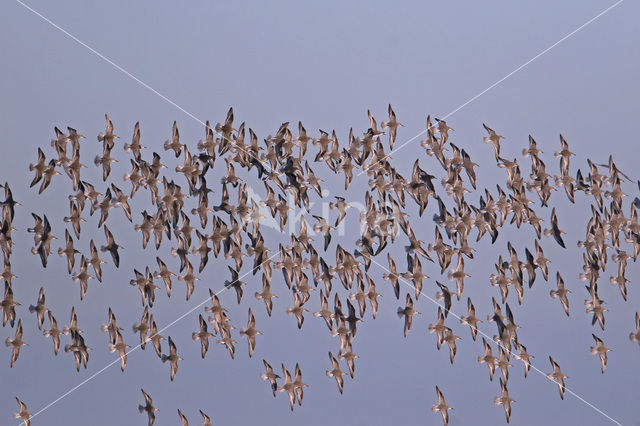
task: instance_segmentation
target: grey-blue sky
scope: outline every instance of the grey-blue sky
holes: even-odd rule
[[[335,128],[343,141],[350,127],[364,132],[369,107],[380,121],[390,102],[406,127],[399,132],[399,143],[424,129],[426,115],[442,116],[610,5],[603,2],[538,2],[526,5],[503,1],[389,5],[384,3],[302,5],[297,2],[169,5],[147,2],[104,5],[28,3],[43,14],[203,120],[221,121],[229,106],[262,137],[274,132],[281,122],[302,120],[309,131]],[[451,424],[504,421],[503,413],[491,403],[500,388],[475,361],[482,345],[472,343],[467,329],[455,329],[463,337],[453,368],[445,351],[438,352],[425,327],[435,319],[435,306],[421,298],[418,308],[422,313],[406,340],[394,311],[399,305],[380,279],[384,296],[377,321],[368,316],[356,339],[356,380],[347,379],[343,397],[323,372],[329,366],[326,351],[338,349],[321,321],[308,316],[301,333],[283,311],[291,302],[281,286],[273,317],[268,320],[261,305],[248,297],[261,331],[255,358],[249,361],[243,341],[233,362],[217,344],[204,362],[189,335],[198,326],[195,313],[163,334],[173,336],[184,359],[175,383],[168,383],[168,368],[147,351],[134,351],[123,375],[113,367],[35,419],[34,424],[79,424],[91,414],[102,424],[145,422],[136,409],[144,386],[160,408],[158,424],[177,424],[177,407],[195,421],[198,407],[211,414],[219,424],[242,424],[267,418],[269,424],[327,423],[383,424],[402,421],[439,422],[430,410],[437,383],[454,409]],[[613,152],[621,169],[634,172],[639,60],[633,53],[640,37],[635,21],[638,4],[626,2],[447,120],[456,129],[451,138],[479,163],[480,185],[492,188],[504,175],[493,164],[490,148],[482,143],[483,121],[507,137],[502,147],[511,156],[518,155],[532,133],[544,151],[549,169],[557,167],[551,156],[562,132],[578,155],[572,163],[583,167],[587,157],[602,163]],[[143,143],[159,152],[174,119],[178,121],[183,139],[193,146],[203,133],[203,127],[62,34],[16,3],[2,2],[0,35],[5,61],[0,71],[2,142],[1,171],[23,205],[15,225],[22,233],[30,223],[29,211],[51,211],[55,235],[62,238],[68,183],[60,178],[40,198],[27,188],[26,166],[35,159],[37,146],[48,145],[54,125],[70,125],[87,135],[85,164],[90,164],[99,147],[94,135],[104,128],[103,113],[109,112],[124,143],[130,137],[134,122],[141,121]],[[57,258],[44,274],[29,251],[29,238],[17,238],[14,260],[16,298],[25,305],[19,312],[25,323],[25,340],[30,343],[13,369],[3,368],[0,376],[6,385],[0,392],[0,409],[8,421],[17,394],[35,411],[113,359],[98,328],[112,306],[130,344],[137,341],[127,328],[141,316],[138,291],[127,284],[134,270],[153,260],[155,254],[141,252],[139,235],[127,235],[130,226],[118,212],[109,220],[129,255],[119,271],[107,268],[104,285],[92,285],[84,302]],[[548,297],[549,285],[539,281],[519,308],[512,301],[523,339],[542,371],[549,371],[547,355],[552,354],[570,377],[567,386],[626,425],[638,418],[638,348],[626,338],[633,325],[636,267],[630,265],[630,303],[622,303],[616,289],[604,283],[600,295],[608,302],[607,331],[598,333],[613,350],[606,373],[601,376],[597,361],[588,353],[592,330],[581,306],[586,294],[577,278],[581,256],[574,243],[584,235],[586,199],[571,207],[559,191],[552,199],[569,238],[566,252],[544,240],[554,270],[560,270],[572,291],[572,316],[566,320],[558,303]],[[560,402],[554,385],[533,372],[525,382],[519,366],[511,371],[510,390],[516,400],[512,421],[516,424],[607,423],[605,419],[573,397]],[[47,302],[61,324],[66,324],[71,306],[75,305],[92,351],[89,369],[77,375],[67,354],[53,358],[50,343],[40,336],[25,307],[34,302],[40,285],[46,286]],[[466,288],[481,314],[488,314],[495,289],[488,287],[490,268],[511,238],[520,251],[533,244],[531,231],[504,232],[493,249],[483,242],[483,254],[466,265],[471,278]],[[308,384],[304,405],[291,414],[282,394],[274,401],[267,386],[259,381],[262,357],[276,365],[301,363]],[[204,274],[191,301],[185,302],[182,288],[169,300],[160,296],[154,311],[161,327],[223,285],[216,273],[225,273],[225,262],[217,261]],[[393,157],[407,172],[416,156],[437,171],[438,167],[415,142]],[[247,303],[237,308],[232,293],[222,297],[236,326],[245,325]],[[432,236],[431,207],[422,220],[415,219],[414,228],[427,240]],[[84,250],[90,237],[103,240],[93,217],[83,229]],[[367,182],[361,178],[348,193],[362,194]],[[119,177],[129,168],[123,161],[113,169]],[[85,177],[98,182],[99,174],[90,169]],[[435,287],[426,285],[426,293],[435,295]],[[347,235],[345,245],[357,237]]]

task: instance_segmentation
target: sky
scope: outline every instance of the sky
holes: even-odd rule
[[[236,359],[232,361],[223,346],[213,344],[205,360],[190,334],[198,328],[199,307],[161,333],[174,339],[183,360],[174,382],[169,381],[169,369],[150,349],[133,351],[122,374],[114,355],[108,352],[108,336],[99,332],[111,306],[130,346],[139,343],[130,327],[143,313],[138,290],[128,285],[134,270],[155,265],[156,250],[141,250],[141,239],[121,211],[112,211],[107,224],[123,248],[120,269],[106,263],[102,285],[92,281],[84,301],[56,251],[63,240],[71,182],[59,175],[41,196],[29,184],[28,164],[37,160],[37,146],[52,157],[53,128],[71,126],[88,137],[82,142],[83,176],[102,192],[107,188],[92,160],[101,150],[95,135],[104,130],[104,113],[110,114],[118,134],[112,178],[122,189],[129,163],[121,145],[130,140],[134,124],[139,120],[147,153],[159,152],[175,180],[184,179],[171,172],[182,160],[162,150],[175,119],[192,153],[204,133],[203,121],[221,122],[232,106],[238,123],[245,122],[263,139],[276,132],[281,123],[302,121],[312,137],[334,129],[343,144],[350,129],[363,133],[368,128],[367,109],[381,122],[390,103],[404,126],[398,131],[398,146],[425,129],[426,117],[445,117],[453,129],[450,140],[468,151],[478,167],[478,188],[504,187],[505,173],[496,167],[491,147],[483,143],[483,122],[505,136],[502,146],[506,158],[518,157],[524,173],[530,164],[520,156],[531,134],[543,151],[548,170],[558,173],[559,133],[573,149],[572,170],[585,169],[587,158],[603,164],[612,153],[619,168],[637,180],[636,164],[640,83],[638,2],[625,1],[537,58],[541,53],[615,3],[611,1],[534,2],[344,2],[193,2],[179,7],[167,2],[56,3],[8,1],[0,3],[0,45],[4,56],[0,68],[0,181],[9,183],[19,205],[14,222],[13,287],[26,343],[15,366],[9,369],[10,349],[0,352],[0,420],[11,425],[18,395],[34,414],[65,395],[33,419],[33,425],[146,424],[146,416],[138,413],[144,387],[159,409],[156,425],[178,425],[178,407],[193,424],[200,424],[199,408],[211,416],[215,424],[388,424],[393,423],[440,424],[442,419],[431,411],[437,384],[452,407],[450,425],[503,424],[505,412],[492,401],[501,392],[497,378],[490,383],[486,366],[476,363],[483,347],[451,316],[446,322],[460,337],[455,363],[450,365],[446,348],[439,351],[426,326],[436,320],[437,305],[422,296],[416,304],[419,314],[407,338],[402,335],[403,322],[395,313],[400,305],[376,264],[369,271],[382,295],[377,320],[367,311],[354,342],[356,378],[346,377],[343,396],[325,372],[330,366],[327,351],[338,352],[339,344],[321,320],[307,313],[302,331],[285,311],[293,301],[278,272],[274,273],[274,314],[269,319],[262,303],[252,297],[261,279],[248,275],[245,296],[239,307],[231,291],[219,294],[236,329]],[[520,306],[512,294],[508,300],[521,327],[518,337],[535,357],[532,363],[544,373],[551,371],[549,354],[561,365],[573,394],[560,399],[556,385],[533,370],[525,380],[521,364],[514,360],[508,387],[514,402],[511,424],[612,424],[640,425],[640,347],[628,340],[638,308],[638,265],[628,264],[629,302],[625,302],[603,272],[599,295],[607,302],[606,331],[592,326],[582,304],[588,295],[578,277],[583,256],[575,243],[584,238],[590,200],[580,193],[574,206],[557,190],[550,199],[567,234],[565,251],[548,238],[542,241],[553,277],[559,270],[570,290],[571,317],[566,317],[559,302],[548,296],[555,283],[538,279]],[[481,319],[491,312],[491,297],[499,294],[488,282],[495,264],[510,240],[519,252],[533,248],[535,235],[530,229],[504,229],[493,246],[486,238],[476,245],[477,255],[466,263],[465,295],[472,298]],[[77,373],[71,356],[62,352],[56,357],[29,310],[42,286],[60,327],[67,324],[74,305],[88,345],[92,347],[88,368]],[[175,281],[171,299],[160,291],[152,311],[161,329],[209,298],[207,289],[222,290],[229,261],[220,258],[210,261],[188,302],[183,284]],[[282,362],[292,371],[299,362],[306,384],[304,403],[291,413],[284,393],[274,399],[268,385],[260,380],[263,358],[279,369]],[[31,253],[31,212],[48,214],[56,237],[46,271]],[[330,193],[314,209],[338,195],[363,204],[367,178],[359,175],[345,192],[342,179],[319,164],[312,166]],[[392,163],[408,177],[416,157],[425,169],[443,175],[437,161],[426,154],[417,138],[392,155]],[[433,238],[435,203],[420,218],[414,206],[408,209],[412,226],[425,245]],[[260,331],[253,359],[237,331],[246,325],[247,307],[252,307]],[[86,254],[90,239],[105,242],[96,217],[86,214],[79,248]],[[605,374],[589,351],[594,331],[612,349]],[[357,238],[358,214],[351,210],[337,242],[352,249]],[[263,230],[272,254],[291,238],[274,230]],[[435,297],[435,278],[453,286],[429,263],[424,293]],[[215,183],[212,200],[218,203],[224,163],[218,162],[209,183]],[[132,200],[135,224],[150,201],[144,191]],[[253,190],[263,194],[263,185],[252,174],[237,170]],[[165,242],[159,254],[173,271],[179,269]],[[404,270],[403,241],[390,250]],[[78,39],[85,47],[28,9],[25,4]],[[451,308],[458,315],[466,314],[466,297]],[[547,226],[551,211],[534,205]],[[633,182],[624,188],[630,199],[639,194]],[[484,322],[479,328],[492,337],[496,326]],[[320,306],[315,291],[308,307],[313,312]],[[5,326],[0,338],[12,337],[15,330]],[[480,192],[467,195],[475,203]]]

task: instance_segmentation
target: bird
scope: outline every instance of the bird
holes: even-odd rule
[[[57,326],[57,322],[55,318],[49,310],[47,313],[50,322],[50,326],[49,330],[45,330],[43,333],[46,338],[51,337],[53,342],[54,348],[54,354],[57,355],[59,350],[60,344],[60,334],[64,334],[62,330],[59,330]]]
[[[112,353],[117,351],[120,358],[120,362],[121,370],[123,373],[126,366],[127,358],[127,353],[126,351],[130,346],[124,343],[122,335],[119,330],[116,329],[116,335],[113,343],[109,343],[109,351]]]
[[[227,267],[231,273],[231,280],[226,280],[224,285],[226,289],[232,287],[235,289],[237,298],[237,303],[240,304],[243,294],[243,290],[241,286],[245,284],[245,282],[239,280],[239,273],[230,266]]]
[[[343,221],[346,216],[347,209],[352,207],[347,203],[345,198],[343,197],[336,196],[336,202],[330,202],[329,206],[333,211],[334,209],[338,210],[338,217],[335,222],[334,227],[336,227]]]
[[[89,356],[88,350],[92,348],[86,345],[83,337],[75,326],[70,332],[73,343],[65,345],[65,352],[67,353],[72,352],[74,356],[76,367],[76,369],[79,373],[82,363],[86,369],[87,367]]]
[[[406,337],[411,327],[413,315],[421,313],[413,308],[413,301],[409,293],[406,296],[406,304],[404,308],[398,308],[397,313],[400,318],[405,317],[404,333],[404,337]]]
[[[324,251],[326,251],[332,239],[331,230],[335,229],[334,226],[329,225],[329,224],[325,218],[315,215],[312,216],[319,222],[313,228],[314,232],[321,232],[324,237]]]
[[[453,334],[453,332],[449,329],[448,328],[442,340],[448,344],[450,353],[450,363],[453,364],[456,354],[457,351],[456,340],[460,339],[460,337]]]
[[[346,360],[349,371],[351,378],[354,378],[355,372],[355,359],[360,357],[353,352],[352,343],[348,342],[344,347],[340,353],[339,351],[338,358],[340,360]]]
[[[198,281],[200,279],[194,275],[194,269],[191,263],[188,260],[186,263],[186,269],[183,275],[178,276],[178,280],[186,283],[187,289],[186,296],[186,300],[190,300],[189,299],[195,290],[195,281]]]
[[[497,358],[492,353],[491,347],[483,337],[484,352],[484,356],[478,356],[478,363],[483,364],[481,363],[486,363],[488,367],[489,371],[490,379],[492,381],[494,376],[497,365]]]
[[[477,335],[478,331],[477,324],[483,322],[475,316],[475,308],[470,298],[468,298],[467,301],[468,312],[467,316],[460,317],[460,321],[462,325],[469,325],[471,332],[472,337],[475,342]]]
[[[452,294],[446,286],[436,280],[436,285],[442,290],[436,294],[436,300],[440,301],[444,301],[444,311],[445,319],[448,315],[451,307]]]
[[[432,405],[432,412],[440,412],[442,416],[444,426],[447,426],[449,422],[449,416],[448,411],[453,409],[453,407],[447,405],[444,396],[436,384],[436,392],[438,400],[438,405]]]
[[[41,261],[43,267],[46,268],[51,249],[50,244],[52,240],[57,238],[51,234],[51,227],[48,219],[46,215],[44,215],[43,223],[42,228],[40,232],[36,232],[36,247],[31,249],[32,254],[39,254]],[[4,224],[4,226],[8,226],[7,220]]]
[[[40,147],[38,147],[38,159],[36,163],[29,164],[29,171],[34,171],[35,175],[33,179],[30,184],[30,187],[32,187],[42,180],[43,174],[47,167],[46,157],[44,153]]]
[[[16,396],[16,400],[19,406],[20,411],[18,413],[14,413],[13,415],[15,419],[22,419],[24,425],[26,426],[30,426],[31,422],[30,420],[32,416],[31,413],[28,412],[26,404],[17,397]]]
[[[301,407],[303,400],[303,388],[309,386],[302,381],[302,374],[301,369],[298,362],[296,363],[295,370],[295,376],[293,384],[294,386],[298,403]]]
[[[120,257],[118,251],[118,250],[124,248],[116,243],[112,233],[107,226],[104,226],[104,230],[106,241],[106,245],[100,247],[100,250],[103,252],[109,251],[112,257],[115,267],[119,268],[120,261]]]
[[[282,364],[282,369],[285,379],[285,383],[277,388],[278,392],[286,391],[289,397],[290,410],[293,411],[295,405],[296,399],[295,385],[294,384],[290,372],[286,368],[284,364]]]
[[[304,322],[304,318],[303,313],[309,311],[301,305],[303,305],[299,293],[295,292],[294,295],[294,304],[293,308],[287,308],[286,312],[289,316],[294,315],[296,316],[298,327],[300,330]]]
[[[41,287],[39,291],[38,300],[36,305],[29,305],[29,312],[37,314],[38,325],[38,329],[42,331],[42,326],[44,322],[44,314],[50,310],[45,307],[45,296],[43,287]]]
[[[122,329],[117,325],[116,321],[116,317],[111,308],[108,308],[108,324],[101,324],[101,331],[104,333],[109,332],[109,342],[113,344],[116,340],[116,334]]]
[[[435,324],[429,324],[428,329],[430,334],[435,332],[437,336],[437,347],[439,350],[445,341],[444,338],[445,334],[449,334],[450,330],[447,326],[444,325],[445,318],[443,313],[441,307],[438,307],[437,316],[437,320]]]
[[[149,336],[147,341],[151,341],[154,347],[154,349],[158,357],[162,358],[161,340],[166,339],[161,335],[159,333],[156,323],[154,319],[153,314],[151,314],[149,320],[150,327],[149,328]]]
[[[18,358],[20,353],[20,349],[28,344],[22,340],[23,332],[22,326],[21,319],[19,319],[16,327],[16,331],[13,339],[6,337],[5,343],[7,347],[12,347],[12,354],[10,363],[10,367],[14,366]]]
[[[42,173],[42,182],[39,189],[38,194],[41,194],[44,190],[48,188],[51,183],[53,177],[62,174],[54,168],[56,167],[56,161],[52,159],[44,169]]]
[[[403,124],[397,121],[395,112],[389,103],[388,110],[389,118],[387,122],[383,121],[381,123],[381,130],[389,129],[389,145],[392,150],[397,136],[397,128],[405,126]]]
[[[73,270],[75,263],[75,255],[80,252],[74,248],[73,240],[68,230],[65,230],[65,248],[58,248],[58,253],[59,257],[66,256],[67,260],[67,269],[69,274],[71,274]]]
[[[502,378],[500,378],[501,393],[501,397],[494,397],[494,402],[496,406],[503,404],[504,409],[507,423],[511,422],[510,421],[511,413],[511,403],[516,402],[514,399],[510,398],[507,387],[506,382],[503,382]]]
[[[559,298],[561,302],[565,312],[568,317],[570,313],[569,306],[569,302],[567,296],[571,291],[565,288],[564,281],[559,272],[557,272],[557,290],[550,290],[550,294],[552,298]]]
[[[255,292],[255,298],[259,300],[263,300],[265,304],[267,313],[270,317],[272,312],[273,307],[273,303],[272,299],[275,297],[276,299],[278,296],[272,293],[270,289],[270,284],[267,278],[266,274],[262,273],[262,284],[263,282],[262,292]]]
[[[88,260],[88,264],[92,266],[97,280],[102,283],[102,270],[101,265],[106,262],[99,257],[97,249],[93,240],[90,240],[90,250],[91,256]]]
[[[93,278],[88,272],[88,262],[82,254],[80,265],[81,264],[79,272],[73,274],[72,277],[73,281],[80,283],[80,288],[81,290],[80,295],[82,301],[85,295],[88,288],[88,281]]]
[[[562,373],[559,365],[555,362],[551,356],[548,356],[553,369],[553,373],[547,373],[546,376],[548,379],[556,383],[559,389],[561,399],[564,399],[565,388],[565,384],[564,379],[569,377]]]
[[[603,341],[594,334],[592,332],[592,336],[596,343],[596,347],[590,347],[590,352],[594,355],[598,355],[600,359],[601,369],[601,373],[604,373],[607,362],[607,352],[611,351],[611,349],[604,346]]]
[[[219,344],[224,344],[228,350],[230,355],[233,360],[235,356],[235,348],[234,344],[236,341],[231,338],[230,328],[221,327],[220,330],[222,337],[215,342]]]
[[[203,418],[203,426],[212,426],[211,420],[210,417],[201,410],[199,410],[200,413]]]
[[[189,426],[188,420],[181,411],[182,410],[178,409],[178,414],[181,421],[181,426]]]
[[[269,363],[265,360],[262,361],[265,367],[266,373],[261,373],[260,377],[263,381],[267,380],[270,382],[274,398],[278,389],[277,380],[281,377],[274,373],[273,369]]]
[[[139,121],[135,123],[131,144],[124,144],[123,149],[127,152],[132,152],[136,161],[140,161],[141,157],[141,149],[146,147],[140,143],[141,134],[140,131],[140,126]]]
[[[192,340],[201,342],[201,358],[204,359],[208,350],[209,346],[209,338],[213,336],[213,333],[208,332],[208,328],[207,323],[204,319],[202,315],[199,315],[199,320],[200,328],[198,332],[192,332]]]
[[[160,270],[154,273],[154,278],[161,278],[165,285],[167,296],[170,297],[172,290],[172,284],[171,277],[177,275],[169,270],[166,265],[160,257],[156,257],[156,261]]]
[[[513,355],[516,360],[520,360],[523,362],[524,366],[524,373],[525,379],[530,371],[531,365],[530,359],[534,357],[534,356],[528,353],[526,348],[524,345],[520,344],[518,346],[520,352],[517,354]]]
[[[98,137],[98,141],[103,142],[103,150],[110,150],[114,147],[115,139],[120,138],[113,133],[114,129],[113,123],[111,119],[109,118],[108,114],[105,114],[106,126],[105,133],[99,133]]]
[[[146,305],[143,312],[142,317],[140,323],[136,322],[132,327],[134,333],[139,333],[140,339],[140,345],[141,349],[145,349],[148,337],[147,335],[150,329],[149,324],[149,320],[150,316],[149,309]]]
[[[331,352],[329,352],[329,356],[332,366],[332,370],[326,370],[327,377],[331,377],[335,378],[339,391],[342,395],[344,386],[344,381],[342,376],[346,373],[340,369],[339,361],[333,356]]]
[[[169,361],[171,368],[170,377],[172,382],[177,374],[178,366],[178,361],[183,360],[183,358],[177,355],[177,349],[170,335],[168,338],[169,348],[169,355],[162,354],[161,359],[163,363]]]
[[[184,145],[180,143],[180,137],[178,128],[176,120],[174,121],[172,129],[172,137],[171,141],[167,139],[164,143],[164,151],[173,150],[177,159],[179,157],[184,146]]]
[[[142,388],[141,390],[145,400],[145,405],[138,405],[138,409],[140,413],[147,413],[148,417],[148,426],[153,426],[155,419],[155,413],[159,409],[153,405],[152,399]]]
[[[553,236],[556,241],[562,248],[566,248],[566,247],[561,235],[566,233],[558,228],[558,221],[555,208],[553,208],[551,215],[551,223],[552,227],[543,231],[543,232],[546,237]]]
[[[635,323],[636,327],[635,332],[630,333],[629,337],[630,341],[634,342],[638,342],[640,345],[640,314],[636,312],[635,317]]]
[[[489,142],[493,144],[495,158],[498,159],[500,152],[500,140],[504,138],[502,135],[498,135],[495,131],[487,126],[483,122],[483,126],[490,136],[485,136],[483,139],[485,143],[489,143]]]
[[[392,258],[390,252],[387,255],[389,265],[389,269],[387,273],[383,274],[383,279],[390,281],[394,291],[396,298],[399,299],[400,290],[399,285],[398,279],[399,275],[398,275],[395,262]]]
[[[248,321],[247,328],[240,331],[240,336],[246,336],[248,341],[249,355],[250,359],[252,357],[255,349],[255,339],[256,335],[262,334],[261,332],[255,329],[255,318],[252,312],[251,308],[249,308],[248,315]]]

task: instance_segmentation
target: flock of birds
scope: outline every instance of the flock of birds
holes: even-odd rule
[[[591,217],[579,247],[584,249],[582,279],[589,295],[583,306],[604,331],[606,304],[598,295],[599,275],[605,271],[609,255],[616,266],[610,280],[627,300],[626,262],[637,260],[640,250],[639,198],[623,209],[622,183],[630,180],[611,160],[602,166],[588,160],[588,171],[570,171],[571,150],[560,135],[559,175],[549,175],[533,137],[522,155],[531,161],[531,172],[524,176],[518,160],[501,157],[501,136],[485,125],[485,142],[492,144],[497,166],[506,170],[506,185],[483,191],[476,205],[465,198],[469,185],[476,191],[476,165],[466,151],[448,140],[452,128],[444,121],[427,119],[426,138],[421,145],[443,168],[445,177],[440,180],[422,168],[417,159],[408,178],[395,169],[385,148],[393,149],[400,125],[390,105],[388,119],[379,126],[369,111],[369,128],[359,137],[351,129],[347,145],[339,143],[335,132],[309,136],[301,122],[295,134],[286,122],[260,145],[257,135],[243,123],[236,128],[232,108],[223,123],[212,126],[207,121],[204,138],[198,142],[196,155],[181,141],[177,123],[163,149],[185,160],[174,172],[184,175],[185,186],[162,174],[165,167],[159,154],[144,155],[139,123],[135,124],[131,142],[119,146],[112,121],[106,116],[106,131],[97,135],[103,151],[93,161],[102,170],[103,194],[83,178],[80,151],[85,137],[69,126],[67,134],[55,127],[55,138],[51,141],[56,157],[49,158],[40,147],[37,161],[28,167],[35,174],[30,187],[38,185],[40,194],[64,174],[71,180],[74,192],[69,197],[69,216],[65,218],[64,242],[58,249],[74,282],[79,283],[82,301],[93,278],[102,283],[104,256],[109,256],[118,269],[121,248],[108,225],[111,210],[120,208],[131,223],[135,219],[128,201],[146,189],[155,211],[142,211],[134,230],[142,234],[141,247],[146,249],[153,235],[156,251],[167,239],[172,241],[171,253],[180,263],[173,271],[158,255],[156,265],[135,271],[130,284],[141,291],[142,320],[132,326],[143,350],[149,342],[161,362],[170,364],[170,380],[176,376],[181,358],[173,338],[161,336],[151,310],[161,285],[171,297],[174,279],[186,284],[186,300],[193,294],[198,277],[209,263],[210,255],[232,259],[225,288],[233,289],[241,305],[247,284],[240,279],[249,274],[261,274],[262,285],[255,294],[271,317],[275,295],[271,290],[274,269],[283,273],[276,280],[278,294],[290,292],[292,305],[285,310],[302,329],[313,289],[320,307],[312,316],[323,320],[332,336],[339,338],[339,350],[328,352],[327,376],[334,379],[341,394],[345,388],[344,375],[354,377],[357,354],[353,350],[358,327],[369,306],[372,317],[377,318],[379,293],[369,271],[372,262],[387,271],[382,278],[391,284],[396,298],[406,301],[396,312],[404,321],[404,337],[409,333],[427,275],[423,270],[423,260],[435,263],[452,284],[432,283],[440,306],[428,331],[435,334],[437,347],[447,346],[453,365],[459,338],[447,324],[450,313],[469,328],[474,342],[480,332],[484,349],[477,362],[488,366],[490,381],[499,369],[500,394],[493,401],[502,406],[509,423],[513,401],[507,387],[512,359],[523,362],[525,378],[530,372],[532,355],[518,337],[516,320],[507,300],[511,289],[520,305],[540,274],[545,281],[551,276],[542,247],[543,235],[566,247],[554,208],[546,230],[529,194],[537,195],[542,207],[547,207],[553,191],[562,188],[572,204],[578,192],[591,198]],[[319,164],[344,177],[344,188],[347,192],[357,169],[368,178],[369,186],[360,220],[362,230],[352,250],[332,243],[332,234],[350,212],[348,198],[336,197],[329,205],[336,219],[315,215],[311,234],[303,214],[289,245],[280,244],[277,251],[267,246],[260,227],[264,214],[271,214],[284,234],[290,211],[296,207],[309,213],[311,197],[323,199],[322,181],[310,167]],[[458,318],[451,310],[452,304],[464,298],[465,260],[474,258],[472,243],[486,237],[495,242],[502,227],[512,224],[532,227],[537,236],[534,247],[521,254],[508,242],[505,256],[498,259],[488,282],[500,291],[486,320],[495,323],[497,335],[491,337],[479,330],[480,319],[470,298],[466,298],[467,314]],[[18,202],[5,182],[0,237],[4,266],[3,326],[15,327],[15,337],[6,339],[13,368],[24,346],[22,322],[15,310],[22,305],[13,299],[11,266],[13,221]],[[73,308],[69,325],[60,329],[40,287],[36,304],[29,307],[42,331],[47,315],[49,326],[42,334],[53,341],[53,354],[58,355],[63,336],[69,336],[63,352],[73,355],[76,369],[87,368],[90,353]],[[234,328],[216,293],[210,289],[211,306],[205,307],[192,338],[200,344],[202,359],[207,355],[210,339],[226,347],[232,359],[235,355]],[[302,404],[305,386],[298,363],[293,375],[283,363],[281,376],[265,359],[262,380],[267,381],[274,396],[283,391],[288,395],[290,409]],[[46,269],[56,233],[46,215],[33,214],[33,252]],[[109,351],[119,353],[121,371],[126,370],[128,345],[110,307],[107,322],[100,329],[109,335]],[[90,241],[88,254],[76,249],[88,208],[89,216],[99,212],[99,225],[104,230],[104,245]],[[426,244],[419,240],[409,221],[427,222],[422,216],[430,200],[438,204],[432,241]],[[110,181],[113,149],[130,154],[131,171],[124,176],[126,191]],[[223,160],[226,166],[219,205],[211,201],[206,174]],[[236,175],[236,166],[250,172],[265,186],[267,196],[261,203],[249,198],[246,180]],[[388,269],[375,259],[392,245],[405,242],[406,269],[399,269],[391,253],[387,253]],[[247,325],[238,335],[247,338],[250,358],[255,354],[258,332],[254,315],[249,307]],[[564,399],[566,376],[550,355],[551,372],[546,377],[558,386],[560,397]],[[601,370],[606,371],[608,346],[594,332],[591,353],[599,357]],[[556,272],[557,287],[549,294],[560,301],[568,317],[570,309],[563,277]],[[150,395],[141,389],[145,404],[138,407],[153,426],[157,409]],[[437,404],[432,406],[447,426],[450,407],[436,385]],[[29,425],[31,416],[25,403],[16,397],[20,411],[14,415]],[[640,343],[640,319],[637,313],[630,340]],[[419,207],[419,217],[410,219],[405,211],[409,202]],[[185,212],[185,198],[197,198],[197,207]],[[248,273],[239,275],[246,258],[254,258]],[[181,425],[189,425],[186,416],[178,409]],[[414,288],[402,296],[400,283]],[[316,149],[315,156],[306,154],[310,142]],[[204,426],[212,420],[201,410]],[[238,191],[233,202],[230,187]],[[343,296],[337,282],[349,293]],[[311,235],[322,234],[320,242]],[[328,257],[334,251],[335,263]]]

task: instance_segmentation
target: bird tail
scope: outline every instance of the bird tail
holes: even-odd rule
[[[11,346],[12,342],[11,338],[7,337],[5,341],[5,345],[8,347]]]
[[[332,377],[334,376],[332,372],[327,370],[325,372],[326,376],[331,378]]]
[[[594,347],[590,347],[590,351],[592,355],[595,355],[597,352],[596,348]]]
[[[193,341],[198,341],[199,339],[198,333],[194,332],[193,331],[192,336]]]
[[[101,328],[100,326],[102,332],[105,333],[108,331],[108,326],[104,324],[102,326],[101,324]]]
[[[138,405],[138,409],[140,413],[143,413],[145,411],[145,407],[141,405]]]
[[[28,307],[30,313],[34,313],[37,309],[34,305],[30,305],[29,308]]]
[[[398,317],[401,318],[404,314],[404,309],[402,308],[398,308],[397,313]]]
[[[112,353],[116,351],[116,348],[114,344],[109,344],[109,349],[110,353]]]
[[[501,404],[500,398],[496,397],[494,397],[494,404],[497,406]]]

